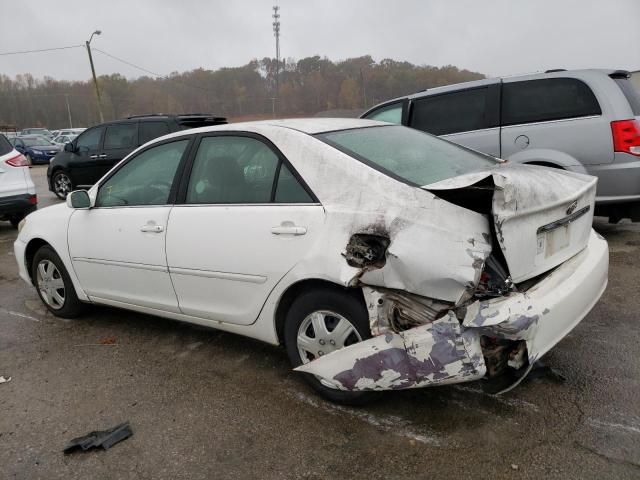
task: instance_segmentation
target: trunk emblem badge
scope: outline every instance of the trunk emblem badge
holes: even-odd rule
[[[574,212],[574,211],[577,207],[577,200],[576,200],[570,204],[566,211],[566,214],[569,215]]]

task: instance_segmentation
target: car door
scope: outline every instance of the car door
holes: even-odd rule
[[[183,137],[159,144],[155,144],[142,151],[112,172],[91,194],[95,196],[94,207],[87,210],[77,210],[69,220],[68,243],[74,269],[84,289],[92,299],[112,304],[128,304],[172,312],[178,312],[178,306],[167,268],[165,246],[167,223],[172,202],[171,193],[182,160],[190,140]]]
[[[69,153],[68,169],[74,186],[88,186],[92,185],[101,177],[99,168],[97,164],[98,156],[101,152],[105,126],[98,126],[87,130],[80,135],[75,141],[73,145],[73,151]]]
[[[98,179],[104,175],[116,164],[123,159],[138,146],[138,126],[137,122],[127,122],[107,125],[102,150],[99,154],[97,159],[96,168]]]
[[[555,162],[558,157],[565,158],[569,165],[593,165],[611,163],[614,158],[610,119],[603,115],[598,100],[588,85],[579,79],[562,77],[526,80],[505,79],[502,88],[502,153],[504,158],[520,162],[543,161]]]
[[[283,276],[301,260],[317,238],[324,219],[324,210],[290,164],[274,146],[261,137],[239,133],[201,136],[188,176],[184,181],[182,195],[170,215],[167,239],[167,261],[181,310],[184,314],[224,322],[247,325],[255,321],[270,292]]]
[[[500,156],[499,99],[499,84],[494,84],[431,95],[414,99],[410,108],[409,121],[409,126],[444,138],[455,143],[495,156]]]

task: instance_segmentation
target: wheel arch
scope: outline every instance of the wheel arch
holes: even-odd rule
[[[317,278],[308,278],[296,282],[290,285],[281,295],[276,308],[274,317],[277,339],[280,344],[284,344],[284,326],[287,312],[295,300],[303,293],[314,290],[332,290],[355,297],[362,305],[366,310],[366,305],[362,289],[358,287],[346,287],[337,283],[323,279]]]
[[[37,237],[30,240],[27,245],[25,250],[24,261],[27,268],[26,269],[30,278],[32,283],[34,282],[32,271],[32,266],[34,258],[36,253],[41,247],[46,245],[50,247],[55,250],[53,246],[48,242],[41,238]]]
[[[541,166],[559,169],[565,170],[566,169],[562,166],[551,162],[545,161],[532,161],[528,162],[525,162],[526,165],[532,165]]]

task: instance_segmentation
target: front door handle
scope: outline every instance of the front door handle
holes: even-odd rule
[[[92,155],[88,158],[93,159],[97,159],[98,157],[98,155]]]
[[[160,233],[164,231],[164,227],[161,225],[154,225],[146,224],[148,225],[143,225],[140,229],[141,232],[158,233]]]
[[[101,159],[103,158],[106,158],[107,156],[106,154],[102,154],[97,157]]]
[[[272,234],[279,235],[303,235],[307,233],[307,228],[303,226],[296,226],[293,222],[282,222],[282,225],[272,227],[271,230]]]

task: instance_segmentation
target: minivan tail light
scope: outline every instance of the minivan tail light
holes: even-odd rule
[[[624,120],[611,122],[611,125],[613,137],[614,151],[619,152],[628,153],[633,155],[640,156],[640,122],[634,119],[630,120]]]
[[[26,167],[30,166],[28,161],[22,154],[18,154],[17,156],[5,160],[5,163],[10,166],[17,167]]]

